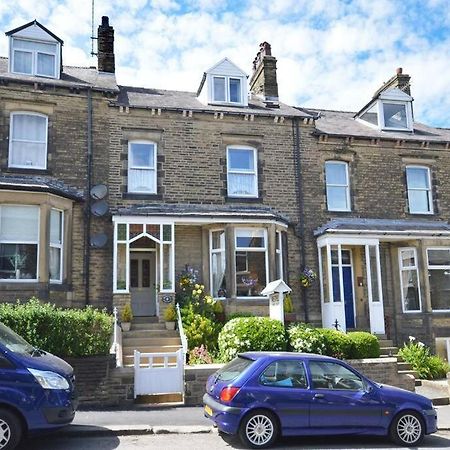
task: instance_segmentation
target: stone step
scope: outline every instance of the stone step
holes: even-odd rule
[[[380,348],[380,355],[383,355],[394,356],[398,354],[398,347],[392,346],[388,346],[390,347],[386,347]]]
[[[155,323],[158,323],[159,320],[158,317],[154,316],[139,316],[137,317],[133,317],[132,323],[135,324]]]
[[[379,340],[383,340],[387,339],[387,335],[385,334],[375,334],[375,335]]]
[[[131,330],[166,330],[165,324],[163,323],[132,323],[131,326]]]
[[[135,347],[123,347],[122,351],[124,356],[130,356],[134,355],[134,350],[138,350],[142,353],[150,353],[171,352],[175,352],[181,348],[181,342],[174,344],[151,345],[147,346],[140,346],[139,348]]]
[[[398,370],[412,370],[412,367],[410,363],[398,361],[397,364]]]
[[[401,375],[411,375],[415,377],[413,378],[417,378],[418,376],[417,372],[413,370],[409,369],[411,370],[398,370],[398,374]]]
[[[135,400],[135,404],[140,405],[154,404],[175,403],[183,403],[183,396],[180,392],[179,394],[165,394],[143,395],[138,396]]]
[[[179,345],[181,341],[179,336],[172,337],[148,337],[142,338],[128,337],[124,337],[122,341],[122,347],[133,347],[137,349],[141,347],[148,346],[171,345]]]
[[[380,348],[389,347],[394,347],[393,340],[383,339],[382,341],[380,338],[379,342]]]
[[[133,329],[123,333],[123,338],[167,338],[178,337],[179,335],[178,331],[172,330],[154,330],[156,329],[148,330],[137,330]]]

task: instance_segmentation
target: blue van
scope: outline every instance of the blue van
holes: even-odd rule
[[[63,360],[51,354],[32,346],[5,325],[0,322],[0,450],[13,450],[25,435],[58,428],[68,424],[74,419],[77,403],[74,382],[73,368]]]

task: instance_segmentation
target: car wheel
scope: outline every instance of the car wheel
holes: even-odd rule
[[[250,448],[268,448],[275,442],[278,436],[279,430],[277,419],[273,413],[264,410],[256,410],[245,416],[240,425],[239,432],[240,438],[244,445]]]
[[[390,437],[396,444],[404,446],[416,446],[423,440],[424,434],[424,429],[423,422],[418,413],[411,411],[407,411],[400,414],[396,417],[391,425],[390,432]]]
[[[21,424],[19,420],[16,415],[8,410],[4,409],[0,409],[0,450],[11,450],[15,448],[19,443],[21,439],[22,435],[22,429]]]

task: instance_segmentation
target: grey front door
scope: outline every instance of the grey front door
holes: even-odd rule
[[[156,300],[155,277],[155,253],[143,252],[130,252],[130,283],[131,303],[134,316],[152,316],[156,315]]]

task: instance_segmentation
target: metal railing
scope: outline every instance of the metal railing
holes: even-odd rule
[[[116,360],[116,367],[123,367],[122,350],[122,329],[120,325],[120,322],[118,318],[118,310],[115,306],[113,309],[114,324],[113,322],[113,340],[112,344],[110,348],[110,354],[115,354]]]
[[[184,331],[181,314],[180,308],[178,303],[176,304],[177,318],[177,323],[181,341],[183,352],[184,357],[184,361],[186,361],[186,359],[188,352],[188,341]]]

